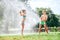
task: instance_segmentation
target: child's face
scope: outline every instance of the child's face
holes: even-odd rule
[[[46,14],[46,11],[44,10],[43,9],[42,14]]]

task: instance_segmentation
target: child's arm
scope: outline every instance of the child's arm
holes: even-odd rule
[[[20,16],[22,16],[21,10],[19,13]]]
[[[46,15],[46,22],[48,18],[48,15]]]
[[[40,20],[42,20],[42,16],[41,14]]]

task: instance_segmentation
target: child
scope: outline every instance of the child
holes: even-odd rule
[[[21,10],[20,13],[21,16],[23,16],[22,23],[22,32],[21,32],[23,36],[24,27],[24,23],[26,19],[26,10]]]
[[[48,28],[46,24],[47,19],[48,17],[46,13],[46,10],[43,10],[42,13],[40,20],[41,18],[41,22],[39,24],[39,33],[40,33],[42,29],[42,24],[44,27],[46,32],[48,33]]]

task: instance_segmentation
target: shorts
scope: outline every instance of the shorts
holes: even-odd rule
[[[41,21],[39,24],[43,25],[47,23],[45,21]]]

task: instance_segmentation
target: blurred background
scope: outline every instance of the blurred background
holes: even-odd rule
[[[0,34],[3,34],[1,33],[6,34],[11,34],[9,33],[14,34],[19,34],[21,31],[21,20],[22,18],[19,14],[20,10],[25,9],[27,13],[27,15],[26,13],[27,19],[25,23],[25,31],[23,32],[32,33],[30,32],[34,33],[32,32],[38,32],[39,25],[38,27],[39,23],[39,20],[41,19],[39,19],[42,13],[42,10],[45,9],[46,9],[48,17],[47,23],[48,29],[49,27],[49,32],[60,32],[60,7],[59,3],[60,5],[60,0],[56,1],[58,0],[0,0]],[[44,32],[44,28],[42,31]]]
[[[60,31],[60,7],[59,3],[60,5],[60,0],[56,1],[57,0],[31,0],[30,3],[29,3],[33,10],[35,10],[39,16],[40,17],[43,9],[46,9],[48,16],[47,24],[49,28],[50,31],[52,32],[57,31],[55,32]],[[37,28],[39,24],[37,24],[36,26]]]

